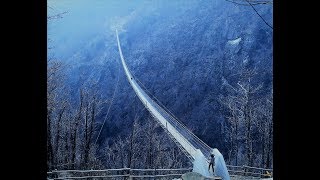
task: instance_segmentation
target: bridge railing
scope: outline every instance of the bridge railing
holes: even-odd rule
[[[92,180],[99,179],[99,180],[104,179],[121,179],[125,180],[130,179],[142,179],[146,178],[157,179],[169,179],[178,178],[182,176],[184,174],[193,170],[189,168],[171,169],[136,169],[126,168],[122,168],[120,169],[115,169],[93,170],[54,170],[50,172],[47,172],[47,179],[50,180],[55,180],[78,179],[88,179]]]
[[[168,131],[181,146],[194,158],[198,148],[195,148],[193,142],[192,144],[188,137],[196,136],[191,133],[190,134],[186,134],[187,130],[183,125],[177,121],[172,117],[151,98],[140,86],[137,82],[135,77],[131,73],[128,68],[125,62],[122,52],[118,35],[118,33],[117,32],[117,37],[118,47],[122,64],[126,74],[128,80],[131,85],[139,98],[145,106],[150,112],[162,125],[166,127]]]
[[[168,169],[139,169],[122,168],[118,169],[114,169],[94,170],[54,170],[47,173],[48,180],[54,180],[77,179],[134,179],[152,178],[155,179],[166,179],[179,178],[185,173],[192,171],[192,168]],[[260,168],[247,166],[237,166],[227,165],[228,170],[231,176],[248,176],[260,178],[264,178],[273,177],[273,169]]]
[[[228,170],[230,175],[247,176],[257,177],[262,178],[266,178],[273,177],[273,170],[271,169],[261,168],[246,166],[245,165],[241,166],[237,166],[227,165]]]

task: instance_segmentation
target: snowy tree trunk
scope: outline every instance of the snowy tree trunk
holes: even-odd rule
[[[47,136],[47,157],[48,169],[51,170],[53,169],[53,150],[52,141],[51,122],[51,112],[48,112],[47,119],[48,123],[47,128],[48,129]]]
[[[65,104],[60,112],[59,111],[58,118],[56,127],[57,129],[55,143],[55,152],[54,150],[55,154],[55,162],[56,166],[58,164],[60,159],[62,158],[60,156],[59,158],[59,153],[58,151],[60,146],[61,136],[62,136],[61,131],[62,115],[63,117],[64,113],[66,107]]]

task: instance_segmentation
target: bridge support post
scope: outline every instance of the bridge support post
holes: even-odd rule
[[[224,180],[230,180],[230,176],[224,160],[223,155],[217,150],[219,149],[214,148],[212,151],[212,152],[215,156],[215,174],[220,177]]]

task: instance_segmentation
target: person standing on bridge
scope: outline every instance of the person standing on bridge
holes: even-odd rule
[[[213,173],[215,174],[214,170],[215,171],[214,169],[215,165],[215,159],[214,154],[211,154],[210,160],[209,163],[208,171],[210,171],[210,166],[212,166]]]

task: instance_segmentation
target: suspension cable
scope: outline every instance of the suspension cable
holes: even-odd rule
[[[262,19],[264,23],[272,29],[274,28],[269,24],[267,23],[265,19],[261,16],[255,8],[249,1],[250,0],[246,0],[246,2],[250,3],[249,4],[260,18]]]
[[[108,108],[107,113],[104,119],[104,121],[100,129],[97,137],[95,141],[94,145],[96,145],[101,133],[106,121],[108,117],[108,115],[110,111],[111,107],[113,104],[114,99],[116,94],[117,89],[118,89],[120,73],[120,64],[117,60],[118,64],[118,76],[116,84],[112,97],[110,104]]]
[[[187,130],[187,134],[191,135],[191,137],[194,137],[196,141],[194,141],[197,145],[202,146],[203,149],[209,152],[211,151],[211,147],[210,147],[200,139],[191,132],[180,120],[171,113],[169,109],[168,109],[153,95],[152,94],[140,80],[133,74],[132,74],[139,84],[141,84],[143,87],[148,93],[151,96],[159,102],[159,104],[163,106],[163,110],[161,110],[168,115],[170,117],[177,121],[184,129],[181,130]],[[164,110],[165,108],[167,111]],[[160,106],[159,106],[160,108],[162,107]],[[156,105],[158,105],[157,103]]]

